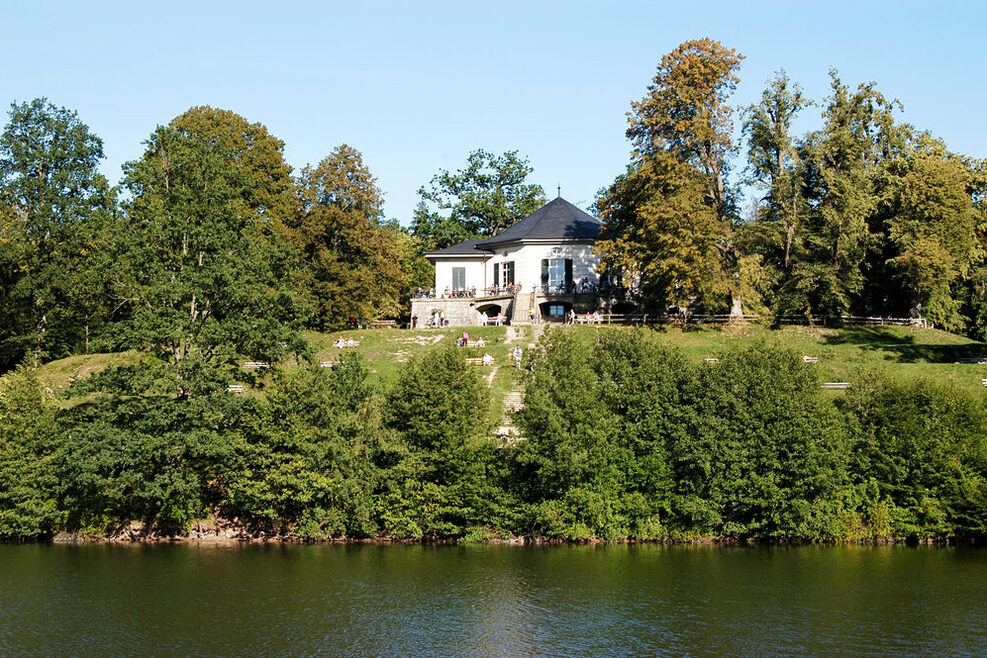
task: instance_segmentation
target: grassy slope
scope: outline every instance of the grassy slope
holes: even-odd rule
[[[728,327],[684,331],[676,328],[655,329],[662,340],[679,347],[690,357],[698,360],[732,350],[759,339],[779,341],[803,354],[819,357],[820,375],[823,381],[857,381],[876,369],[900,379],[928,378],[935,381],[948,382],[972,391],[982,392],[981,379],[987,377],[987,366],[955,363],[958,358],[987,357],[987,345],[941,331],[906,327],[851,328],[838,330],[807,327],[789,327],[773,330],[758,326]],[[311,332],[307,335],[321,360],[334,360],[340,351],[331,344],[340,335],[360,341],[358,351],[377,382],[386,387],[397,380],[402,363],[439,345],[454,344],[463,329],[415,330],[391,329],[373,329],[325,334]],[[505,342],[506,330],[503,326],[468,329],[471,339],[481,335],[488,344],[484,349],[463,348],[463,356],[481,356],[485,351],[493,356],[498,367],[492,381],[491,419],[494,423],[500,419],[503,395],[513,387],[514,374],[510,352],[513,347]],[[101,354],[71,357],[47,364],[40,369],[42,379],[51,389],[65,387],[75,377],[82,377],[114,364],[129,362],[137,357],[134,352],[119,354]],[[590,340],[605,327],[580,326],[573,328]],[[525,349],[531,338],[531,329],[518,327],[519,342]],[[477,368],[483,377],[490,375],[490,368]]]

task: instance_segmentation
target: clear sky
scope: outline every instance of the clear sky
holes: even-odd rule
[[[624,134],[629,103],[643,96],[661,56],[685,40],[710,36],[746,56],[734,105],[754,103],[774,69],[784,68],[815,100],[828,94],[828,69],[836,67],[847,84],[876,80],[879,90],[905,104],[901,119],[944,139],[952,150],[979,158],[987,157],[987,56],[987,2],[755,2],[538,2],[283,2],[135,1],[113,3],[6,0],[2,9],[0,102],[23,102],[39,96],[74,110],[105,142],[104,174],[118,182],[121,163],[138,158],[152,129],[197,104],[226,108],[262,124],[286,143],[285,156],[295,169],[320,160],[341,142],[359,149],[385,193],[386,215],[407,224],[417,200],[416,191],[440,169],[458,169],[470,150],[518,150],[534,167],[533,179],[553,198],[558,183],[567,199],[584,208],[628,164],[629,146]],[[819,108],[809,108],[797,129],[819,125]]]

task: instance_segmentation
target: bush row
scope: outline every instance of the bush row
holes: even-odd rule
[[[915,539],[983,539],[987,525],[987,415],[983,400],[959,389],[925,382],[898,382],[876,374],[845,394],[826,392],[797,354],[766,342],[723,355],[717,363],[695,364],[647,332],[612,332],[591,344],[570,331],[549,331],[522,375],[526,403],[516,420],[524,440],[503,446],[491,438],[489,390],[456,350],[436,350],[407,364],[395,385],[384,391],[369,385],[366,369],[353,357],[332,368],[282,369],[267,378],[257,395],[229,396],[221,374],[186,369],[181,376],[196,380],[195,395],[177,397],[158,384],[175,375],[165,366],[120,368],[92,378],[59,401],[43,390],[32,370],[24,367],[0,379],[0,539],[40,539],[65,531],[109,536],[135,521],[158,533],[181,534],[198,520],[215,518],[249,533],[307,538],[482,539],[513,536],[575,540],[695,540],[717,537],[745,540],[832,541]]]

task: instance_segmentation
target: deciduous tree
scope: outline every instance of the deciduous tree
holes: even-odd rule
[[[401,237],[395,229],[382,221],[382,194],[359,152],[346,144],[338,147],[315,167],[307,167],[301,173],[298,188],[299,206],[288,233],[290,241],[302,252],[301,281],[313,312],[310,325],[321,329],[342,326],[349,316],[360,318],[394,317],[403,310],[402,301],[406,278],[402,265]]]
[[[714,233],[716,257],[713,263],[706,262],[704,281],[688,281],[683,288],[695,291],[714,289],[713,280],[732,297],[732,312],[742,313],[738,280],[738,255],[731,230],[735,215],[732,193],[726,179],[728,168],[727,159],[734,149],[731,136],[733,111],[726,102],[738,83],[737,71],[744,57],[710,38],[685,42],[663,57],[645,98],[632,104],[627,134],[634,144],[630,176],[667,176],[673,162],[679,166],[672,177],[670,186],[665,179],[638,188],[647,193],[638,195],[631,206],[628,199],[615,202],[606,197],[621,190],[619,185],[604,193],[598,205],[604,220],[604,253],[610,261],[627,263],[629,250],[639,249],[641,260],[636,269],[644,271],[647,261],[680,256],[685,253],[708,255],[708,237]],[[643,227],[651,212],[641,210],[646,206],[672,208],[675,215],[696,211],[697,202],[707,206],[715,219],[715,228],[707,229],[709,222],[701,221],[704,229],[695,234],[681,230],[681,221],[666,222],[664,226]],[[664,232],[650,238],[651,247],[634,244],[642,235],[656,229]],[[620,221],[613,221],[607,211],[614,206],[623,208]],[[628,232],[628,221],[642,221],[639,232]],[[676,194],[673,200],[657,199],[670,188]],[[670,284],[668,280],[653,283],[651,288]],[[708,305],[716,305],[716,300],[711,296],[705,300]]]
[[[427,188],[423,186],[419,191],[421,201],[416,209],[412,223],[412,234],[424,240],[429,249],[440,249],[468,239],[493,236],[537,210],[545,201],[544,192],[540,186],[525,182],[533,170],[526,159],[518,155],[517,151],[509,151],[499,156],[480,149],[469,153],[465,167],[454,173],[444,170],[435,175]]]
[[[286,281],[294,253],[284,244],[279,231],[292,208],[290,168],[282,160],[282,142],[269,134],[265,127],[224,110],[198,106],[153,131],[142,159],[126,164],[126,184],[133,197],[128,209],[126,269],[132,309],[129,327],[131,341],[178,367],[179,392],[186,396],[191,389],[180,382],[201,364],[207,368],[233,363],[240,356],[272,362],[297,341],[298,302]]]
[[[744,132],[748,146],[747,158],[750,181],[765,194],[755,219],[777,228],[778,235],[771,237],[780,243],[781,267],[785,273],[791,271],[792,251],[795,245],[800,221],[806,212],[806,204],[801,191],[801,173],[796,142],[791,133],[791,123],[800,111],[812,103],[803,96],[801,87],[790,80],[783,70],[769,81],[760,101],[747,107],[744,112]]]
[[[72,111],[57,107],[43,98],[11,106],[10,119],[0,138],[0,254],[4,271],[0,278],[0,370],[9,367],[30,351],[40,359],[65,355],[80,348],[80,334],[87,335],[93,324],[105,317],[108,300],[92,287],[104,277],[91,275],[105,260],[106,245],[100,241],[103,227],[110,221],[115,205],[114,194],[97,168],[103,156],[102,142]]]

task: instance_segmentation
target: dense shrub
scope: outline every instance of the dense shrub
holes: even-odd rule
[[[396,537],[433,539],[461,537],[494,520],[487,514],[497,497],[487,473],[494,447],[489,438],[489,393],[475,370],[467,366],[461,352],[453,348],[436,350],[410,361],[387,397],[386,423],[395,440],[378,506],[385,533]]]
[[[366,371],[356,358],[344,358],[331,369],[317,368],[277,371],[257,411],[256,422],[245,432],[237,452],[237,470],[229,484],[224,507],[224,514],[244,519],[253,529],[292,534],[307,538],[364,537],[375,535],[377,528],[372,519],[373,491],[378,479],[374,458],[379,450],[380,423],[378,399],[366,381]]]
[[[846,415],[851,445],[849,450],[853,479],[862,494],[862,503],[869,516],[870,533],[877,538],[933,538],[983,536],[987,530],[987,411],[983,402],[956,388],[925,382],[898,382],[874,375],[849,393],[840,405]]]
[[[53,534],[58,528],[62,515],[57,505],[56,495],[57,483],[53,462],[58,449],[55,427],[56,405],[50,394],[43,389],[31,370],[23,367],[0,379],[0,539],[40,538]]]
[[[181,533],[197,520],[213,516],[252,532],[314,539],[381,537],[420,540],[476,540],[513,534],[561,539],[696,539],[714,537],[767,540],[983,539],[987,531],[987,410],[982,399],[954,387],[868,376],[844,395],[830,396],[798,354],[764,342],[723,353],[716,362],[696,363],[648,331],[603,331],[593,343],[588,334],[559,329],[546,332],[522,377],[525,405],[516,417],[523,439],[506,445],[491,437],[489,388],[457,349],[437,349],[409,362],[389,390],[376,390],[357,358],[345,358],[333,368],[278,369],[253,376],[252,391],[238,397],[225,392],[229,371],[145,363],[107,371],[78,385],[61,403],[24,367],[0,379],[0,539],[43,538],[63,529],[109,534],[136,521],[155,532]]]

